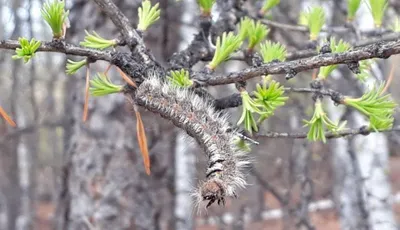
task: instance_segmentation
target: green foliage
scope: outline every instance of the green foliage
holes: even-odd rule
[[[354,20],[355,16],[356,13],[359,8],[361,1],[362,0],[347,0],[347,7],[348,13],[347,17],[348,21],[352,21]]]
[[[251,50],[261,42],[263,41],[269,32],[269,30],[266,25],[263,24],[259,21],[255,22],[257,21],[247,18],[249,17],[246,17],[241,19],[241,21],[239,25],[239,31],[238,35],[242,41],[246,40],[247,39],[249,40],[248,49]]]
[[[181,87],[189,87],[194,84],[193,83],[190,79],[189,77],[189,73],[187,70],[181,69],[180,71],[176,70],[177,71],[171,71],[169,76],[167,78],[170,82],[176,86]]]
[[[371,13],[374,20],[374,23],[377,28],[381,27],[386,8],[387,9],[388,6],[388,1],[386,0],[369,0],[369,8]]]
[[[233,34],[233,32],[229,32],[229,33],[224,32],[222,35],[222,39],[221,37],[217,37],[216,48],[213,59],[212,60],[209,64],[208,66],[210,69],[214,69],[220,64],[224,61],[228,59],[230,54],[235,51],[241,46],[242,42],[239,36]]]
[[[70,11],[65,11],[65,1],[53,0],[53,2],[49,3],[51,2],[44,3],[43,7],[41,10],[41,14],[43,18],[51,28],[52,30],[53,36],[54,38],[58,38],[62,37],[63,33],[63,27],[64,23],[68,16],[69,12]]]
[[[299,24],[307,26],[309,30],[310,34],[310,40],[316,40],[322,28],[325,23],[326,18],[325,17],[325,13],[322,7],[313,7],[306,12],[301,12],[299,20]]]
[[[364,82],[370,77],[371,73],[371,66],[374,62],[374,60],[372,59],[367,59],[359,62],[360,65],[359,70],[360,68],[360,73],[358,74],[356,74],[356,78],[362,82]]]
[[[117,44],[115,40],[108,40],[103,38],[94,31],[93,30],[93,34],[91,34],[85,30],[86,36],[85,35],[85,40],[82,42],[80,42],[80,45],[85,47],[103,50],[104,49],[115,46]]]
[[[245,41],[249,36],[249,31],[252,26],[253,22],[253,20],[247,17],[243,17],[243,19],[242,17],[239,24],[238,22],[238,35],[242,41]]]
[[[213,6],[216,1],[217,0],[197,0],[198,5],[199,4],[202,14],[208,16],[211,14],[211,10]]]
[[[284,46],[278,42],[275,43],[270,41],[266,41],[260,45],[260,52],[264,62],[265,63],[271,62],[275,60],[284,61],[286,58],[287,52],[285,46]]]
[[[267,81],[264,81],[262,87],[259,83],[258,85],[257,83],[256,90],[254,93],[255,97],[254,101],[264,112],[260,117],[259,122],[263,121],[264,120],[273,115],[274,115],[274,111],[279,107],[283,106],[288,99],[288,97],[283,96],[284,94],[284,88],[277,82],[273,80],[269,83],[268,87],[267,85]]]
[[[12,59],[23,59],[25,64],[26,63],[30,61],[29,60],[33,57],[34,57],[36,50],[40,47],[41,43],[40,41],[36,41],[33,37],[30,42],[25,38],[21,37],[19,39],[19,43],[21,47],[16,49],[16,55],[14,55],[13,54]]]
[[[115,93],[120,93],[123,88],[123,86],[113,84],[108,77],[108,76],[103,73],[98,73],[94,79],[90,81],[91,86],[89,90],[92,96],[102,96]]]
[[[344,40],[339,40],[339,42],[337,43],[335,38],[333,37],[330,42],[330,46],[332,53],[339,53],[348,51],[351,47],[349,43],[342,41]],[[320,68],[320,72],[319,73],[318,78],[322,79],[326,79],[332,72],[335,68],[336,70],[337,65],[332,65],[328,66],[324,66]]]
[[[368,117],[370,122],[370,127],[376,131],[388,129],[392,127],[393,121],[393,114],[397,105],[391,98],[389,94],[383,95],[384,84],[383,83],[378,86],[374,86],[371,90],[367,91],[362,97],[358,98],[354,98],[346,97],[344,100],[345,104],[354,108]]]
[[[250,96],[247,91],[243,91],[241,92],[242,102],[242,114],[237,124],[238,125],[244,123],[244,128],[252,135],[253,131],[258,132],[258,127],[253,115],[253,113],[264,114],[266,113],[262,111],[258,108],[259,106]]]
[[[326,144],[325,129],[326,129],[334,133],[336,133],[344,128],[346,124],[346,121],[342,122],[341,124],[331,121],[323,109],[321,100],[317,99],[315,103],[315,107],[313,116],[310,121],[304,120],[305,124],[305,126],[309,126],[309,130],[307,135],[307,139],[311,141],[321,141]]]
[[[395,32],[399,33],[400,31],[400,17],[396,17],[395,21],[393,23],[390,28],[393,32]]]
[[[160,14],[159,3],[157,3],[153,6],[152,6],[150,1],[148,0],[144,0],[142,3],[142,7],[139,7],[138,10],[139,21],[137,29],[143,31],[147,30],[149,26],[153,24],[160,18]]]
[[[69,75],[75,74],[78,70],[87,64],[87,60],[85,59],[81,61],[78,61],[76,62],[69,59],[67,61],[66,69],[66,73]]]
[[[264,4],[261,10],[261,13],[264,14],[270,10],[274,7],[278,5],[280,2],[280,0],[265,0]]]

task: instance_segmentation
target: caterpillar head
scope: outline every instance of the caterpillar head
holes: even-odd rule
[[[201,190],[201,196],[203,200],[208,201],[209,201],[206,207],[207,208],[212,205],[216,200],[218,204],[219,205],[225,205],[225,189],[223,185],[221,180],[217,179],[212,179],[207,181],[202,185]]]

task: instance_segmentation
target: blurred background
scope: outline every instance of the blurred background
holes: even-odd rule
[[[12,60],[13,51],[0,50],[0,105],[11,115],[19,126],[13,129],[0,119],[0,229],[200,229],[204,230],[229,229],[396,229],[400,216],[400,132],[383,133],[329,140],[327,144],[309,142],[303,139],[256,138],[260,145],[254,146],[250,156],[256,161],[246,177],[250,185],[239,193],[238,199],[229,199],[225,207],[215,206],[198,214],[189,195],[205,175],[206,156],[193,139],[167,121],[147,111],[141,111],[151,152],[152,175],[146,176],[136,138],[136,118],[130,105],[122,95],[111,95],[100,98],[90,98],[88,122],[82,123],[82,111],[84,95],[84,70],[70,77],[65,74],[66,58],[80,61],[79,57],[67,57],[63,54],[51,53],[38,53],[28,64]],[[161,18],[149,31],[144,40],[160,63],[165,64],[173,53],[186,48],[198,30],[198,7],[195,0],[160,0]],[[41,0],[0,0],[0,40],[9,39],[17,40],[20,36],[42,40],[51,40],[51,31],[40,17]],[[84,30],[95,31],[103,37],[111,39],[119,35],[115,27],[93,1],[67,0],[66,5],[70,12],[70,27],[65,38],[68,42],[77,44],[85,38]],[[290,93],[288,102],[263,124],[261,131],[294,132],[307,131],[302,121],[311,117],[313,110],[311,95]],[[295,25],[301,10],[313,5],[323,5],[327,14],[327,26],[344,26],[347,0],[283,0],[270,14],[274,21]],[[388,59],[378,60],[373,66],[366,84],[360,83],[344,65],[334,71],[327,85],[347,95],[361,96],[368,84],[388,78],[390,67],[398,65],[400,58],[394,56]],[[285,44],[290,52],[306,49],[308,34],[272,27],[267,38]],[[368,123],[362,115],[342,106],[336,106],[327,98],[324,102],[333,120],[346,119],[349,127],[358,128]],[[373,30],[373,20],[363,0],[354,25],[361,31]],[[286,86],[309,87],[312,71],[300,73],[289,81],[278,75],[273,77]],[[113,0],[134,23],[141,0]],[[390,0],[384,24],[389,25],[400,13],[400,1]],[[219,98],[235,92],[234,84],[207,88],[212,95]],[[395,68],[395,76],[389,90],[395,101],[400,102],[400,69]],[[226,73],[246,68],[242,62],[230,61],[217,70]],[[354,45],[372,37],[356,38],[351,32],[337,35]],[[243,2],[248,9],[258,10],[262,1],[247,0]],[[91,74],[105,70],[107,63],[98,62],[92,66]],[[235,123],[241,112],[240,108],[227,109]],[[212,15],[216,20],[225,1],[218,1]],[[113,68],[110,73],[113,82],[124,84]],[[251,90],[259,79],[253,79],[247,83]],[[193,68],[200,69],[205,63],[200,63]],[[399,125],[397,112],[394,126]]]

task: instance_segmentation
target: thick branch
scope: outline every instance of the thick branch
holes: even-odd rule
[[[148,49],[146,47],[141,36],[138,33],[131,25],[129,20],[114,3],[110,0],[94,0],[113,22],[124,36],[125,37],[125,41],[133,53],[138,53],[140,56],[144,64],[152,64],[156,63],[155,59]]]
[[[362,60],[374,58],[387,58],[392,55],[400,53],[400,39],[392,42],[383,42],[377,43],[342,53],[337,53],[323,54],[308,58],[291,61],[276,63],[271,63],[263,65],[259,67],[253,67],[237,72],[232,73],[225,76],[214,76],[202,73],[196,73],[194,79],[201,85],[219,85],[233,83],[248,80],[252,78],[270,74],[291,74],[313,69],[323,66],[327,66],[337,64],[342,64],[356,62]]]
[[[96,3],[101,9],[112,21],[119,30],[125,37],[126,39],[131,38],[133,38],[139,41],[141,39],[139,35],[131,25],[129,20],[112,1],[108,0],[94,0]]]

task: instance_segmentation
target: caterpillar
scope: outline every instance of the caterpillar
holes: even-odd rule
[[[208,201],[207,208],[216,201],[218,205],[225,204],[225,197],[236,197],[236,189],[243,188],[247,185],[243,170],[250,164],[246,153],[238,148],[235,143],[237,137],[228,121],[228,115],[221,111],[216,110],[210,98],[203,98],[198,95],[192,90],[184,88],[178,88],[166,80],[151,76],[143,81],[136,90],[134,98],[136,103],[150,111],[159,114],[160,116],[173,122],[174,125],[185,130],[190,136],[194,138],[204,150],[208,157],[208,164],[205,180],[200,182],[199,188],[194,193],[198,205],[203,201]]]

